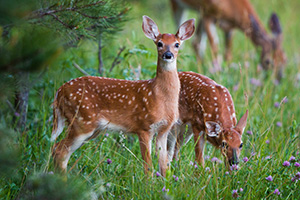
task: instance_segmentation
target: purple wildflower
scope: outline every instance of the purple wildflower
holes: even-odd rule
[[[280,193],[278,189],[277,188],[274,190],[274,194],[280,195]]]
[[[211,162],[217,162],[218,160],[218,158],[217,157],[213,157],[211,160]]]
[[[288,98],[286,97],[284,97],[282,101],[284,102],[282,103],[287,103],[288,102]]]
[[[294,177],[290,180],[293,182],[295,182],[296,178]]]
[[[106,187],[110,187],[111,185],[112,184],[108,183],[107,182]]]
[[[275,108],[277,108],[281,105],[280,104],[279,102],[275,102],[274,105]]]
[[[300,172],[297,172],[295,176],[296,179],[300,180]]]
[[[246,157],[244,157],[243,160],[244,162],[248,162],[250,160]]]
[[[229,175],[229,172],[227,171],[224,173],[227,175]]]
[[[283,166],[287,167],[290,166],[290,162],[288,161],[284,161]]]
[[[240,192],[243,192],[243,188],[240,188]]]
[[[233,164],[235,165],[230,166],[230,170],[233,171],[234,170],[238,170],[239,169],[238,165]]]
[[[273,81],[274,85],[277,85],[275,86],[279,85],[279,81],[277,79]]]
[[[190,165],[194,165],[194,162],[192,161],[190,161]]]
[[[205,171],[210,171],[210,169],[211,168],[207,167],[206,166]]]
[[[266,156],[265,158],[266,160],[271,159],[271,156]]]
[[[235,91],[237,91],[239,88],[239,84],[238,84],[234,86],[233,89]]]
[[[297,162],[293,165],[296,167],[300,167],[300,163]]]
[[[278,127],[282,127],[282,123],[281,122],[277,122],[276,125]]]
[[[266,176],[266,180],[271,181],[273,181],[273,178],[270,174],[267,178]]]
[[[112,160],[111,159],[107,159],[107,164],[111,164],[112,162]]]
[[[176,177],[174,174],[173,176],[174,180]]]
[[[168,192],[169,190],[170,189],[166,189],[165,186],[162,188],[162,192]]]
[[[20,113],[16,112],[13,114],[17,117],[20,117]]]
[[[107,133],[104,135],[107,137],[110,135]]]
[[[179,177],[176,177],[175,180],[176,183],[179,179]]]
[[[262,86],[262,82],[260,80],[253,78],[250,79],[250,84],[257,86]]]
[[[207,160],[211,157],[209,156],[205,156],[204,159]]]
[[[194,168],[197,169],[198,167],[197,163],[196,165],[195,163]]]
[[[270,143],[270,140],[267,140],[265,141],[267,145],[268,144]]]
[[[293,156],[291,156],[289,160],[290,161],[295,161],[296,158]]]
[[[233,190],[232,193],[232,197],[234,198],[238,198],[239,197],[238,192],[238,190]]]
[[[253,135],[253,132],[249,130],[245,132],[249,135]]]
[[[156,172],[156,177],[160,177],[162,175],[158,172]]]

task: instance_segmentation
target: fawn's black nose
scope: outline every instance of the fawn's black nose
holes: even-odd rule
[[[164,60],[170,60],[174,58],[174,56],[172,52],[168,51],[164,53],[162,57]]]
[[[230,166],[234,165],[238,165],[239,164],[239,160],[237,159],[238,160],[232,159],[230,159],[229,162]]]

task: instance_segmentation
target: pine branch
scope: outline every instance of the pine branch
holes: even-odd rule
[[[113,62],[111,67],[109,71],[110,72],[112,72],[113,68],[121,62],[120,59],[120,55],[125,49],[125,47],[121,47],[119,50],[119,51]]]
[[[52,13],[48,15],[52,16],[56,21],[57,21],[67,28],[72,30],[74,27],[67,24],[58,18],[55,14]]]
[[[44,9],[33,12],[31,16],[27,19],[33,19],[43,17],[49,15],[50,15],[61,12],[70,11],[78,12],[80,15],[82,12],[78,10],[82,9],[87,8],[103,3],[103,4],[106,2],[100,1],[94,3],[85,5],[78,7],[73,7],[63,8],[55,10],[56,9],[50,10],[48,10],[54,6]],[[104,18],[106,17],[97,17],[89,16],[86,14],[83,13],[83,14],[87,16],[84,16],[86,17],[97,19]]]

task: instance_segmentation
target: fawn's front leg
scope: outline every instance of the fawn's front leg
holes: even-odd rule
[[[152,138],[149,133],[150,132],[143,132],[139,134],[139,141],[142,157],[144,161],[144,168],[145,174],[151,173],[150,170],[152,166],[151,151],[151,144]]]
[[[164,129],[159,131],[156,140],[156,152],[158,152],[159,159],[159,163],[160,171],[161,175],[165,177],[166,176],[166,172],[169,168],[168,158],[167,145],[167,140],[170,129],[171,128],[164,128]]]

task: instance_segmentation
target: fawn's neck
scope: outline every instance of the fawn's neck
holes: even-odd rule
[[[172,62],[167,62],[158,60],[157,71],[154,87],[155,87],[155,91],[163,98],[173,102],[178,103],[179,94],[180,88],[180,83],[177,71],[176,63],[176,59]]]

